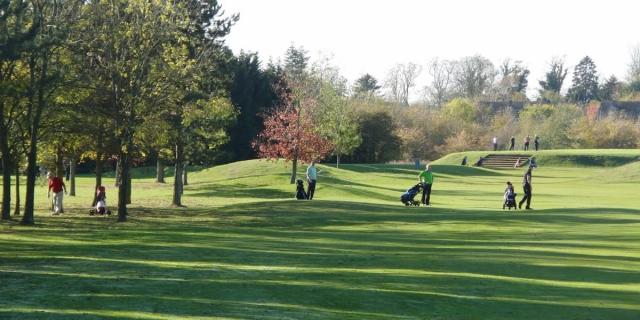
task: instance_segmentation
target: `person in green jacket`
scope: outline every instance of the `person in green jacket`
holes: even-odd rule
[[[424,171],[422,171],[419,175],[419,180],[422,184],[423,190],[422,199],[421,201],[423,205],[430,205],[430,196],[433,182],[434,178],[429,164],[427,164]]]

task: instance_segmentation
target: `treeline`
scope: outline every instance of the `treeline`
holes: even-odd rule
[[[2,219],[11,219],[12,189],[11,177],[15,174],[15,215],[23,214],[21,224],[33,224],[36,179],[43,167],[61,176],[67,165],[71,174],[70,193],[75,194],[74,176],[77,164],[89,162],[95,169],[97,186],[102,185],[102,174],[106,167],[115,164],[118,187],[118,221],[126,221],[128,205],[131,201],[131,167],[143,164],[158,163],[158,182],[164,182],[164,166],[173,165],[175,171],[173,205],[182,206],[183,171],[186,164],[204,164],[254,157],[250,142],[262,127],[261,113],[279,102],[272,85],[281,74],[276,66],[265,68],[255,54],[233,54],[223,41],[239,17],[225,14],[217,0],[164,1],[158,0],[97,1],[61,1],[14,0],[0,2],[0,146],[3,180]],[[25,173],[27,190],[23,209],[19,191],[20,176]]]
[[[410,94],[415,91],[416,81],[424,68],[414,63],[400,64],[393,67],[382,83],[367,73],[351,86],[327,60],[308,64],[308,57],[303,49],[291,47],[286,54],[283,81],[289,90],[281,90],[282,103],[270,115],[268,122],[271,129],[263,131],[254,145],[261,157],[275,159],[285,158],[293,162],[291,179],[293,183],[298,160],[308,161],[322,159],[340,162],[378,163],[395,160],[434,159],[451,152],[492,148],[492,138],[496,137],[501,148],[507,148],[508,141],[514,137],[521,148],[526,136],[532,139],[539,134],[542,148],[637,148],[640,144],[640,126],[637,117],[640,112],[640,102],[635,113],[605,112],[599,108],[601,100],[640,100],[640,47],[633,51],[627,81],[620,81],[612,76],[601,82],[593,61],[587,56],[574,68],[571,87],[563,94],[564,81],[569,71],[562,59],[553,59],[543,79],[539,81],[540,88],[537,100],[529,100],[526,93],[529,83],[529,70],[519,61],[506,60],[496,68],[491,61],[481,56],[466,57],[455,61],[433,60],[426,68],[432,82],[423,88],[423,99],[411,99]]]

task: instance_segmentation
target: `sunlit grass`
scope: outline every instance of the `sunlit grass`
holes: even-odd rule
[[[65,198],[66,213],[59,217],[48,214],[45,186],[38,187],[36,227],[21,227],[16,221],[0,223],[0,319],[640,319],[640,211],[637,207],[638,184],[628,181],[639,175],[636,163],[618,168],[541,167],[534,172],[533,212],[501,210],[502,193],[506,180],[514,181],[518,194],[522,170],[489,170],[437,164],[432,207],[406,208],[399,203],[400,193],[417,182],[417,172],[407,165],[345,165],[338,169],[322,165],[315,201],[293,201],[295,188],[288,183],[288,168],[282,163],[251,161],[212,168],[191,174],[184,198],[185,208],[170,208],[171,185],[158,185],[150,178],[135,179],[130,221],[118,224],[113,217],[88,217],[88,207],[93,191],[91,177],[80,177],[77,197]],[[116,190],[107,178],[109,206],[115,204]]]

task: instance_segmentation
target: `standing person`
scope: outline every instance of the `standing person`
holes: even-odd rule
[[[429,164],[427,164],[424,171],[422,171],[419,175],[419,180],[422,184],[423,188],[422,200],[421,201],[423,205],[430,205],[430,196],[433,182],[434,178]]]
[[[537,135],[535,135],[534,142],[535,151],[538,151],[539,149],[539,136]]]
[[[317,169],[315,165],[315,161],[312,161],[308,167],[306,172],[307,182],[308,180],[307,198],[308,200],[312,200],[314,195],[317,179],[317,174],[321,171],[317,171]]]
[[[529,147],[530,141],[530,137],[531,136],[527,135],[524,140],[524,150],[527,151]]]
[[[526,208],[524,209],[531,210],[530,203],[531,203],[532,193],[532,187],[531,183],[532,175],[532,169],[533,168],[529,167],[526,172],[523,178],[523,182],[524,196],[519,203],[519,209],[522,209],[522,205],[526,200]]]
[[[48,183],[48,199],[51,195],[52,190],[54,194],[53,201],[53,214],[56,215],[63,213],[63,190],[65,195],[67,192],[66,187],[61,177],[54,176],[50,171],[47,176],[49,180]]]
[[[513,135],[510,140],[510,146],[509,150],[512,151],[515,149],[515,138]]]
[[[493,146],[493,150],[496,151],[497,151],[498,145],[498,141],[496,136],[494,136],[492,140]]]

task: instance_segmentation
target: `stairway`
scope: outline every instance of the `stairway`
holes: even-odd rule
[[[482,167],[502,169],[513,169],[516,162],[519,157],[520,161],[520,165],[517,167],[522,167],[528,164],[528,160],[533,154],[488,154],[484,159]]]

